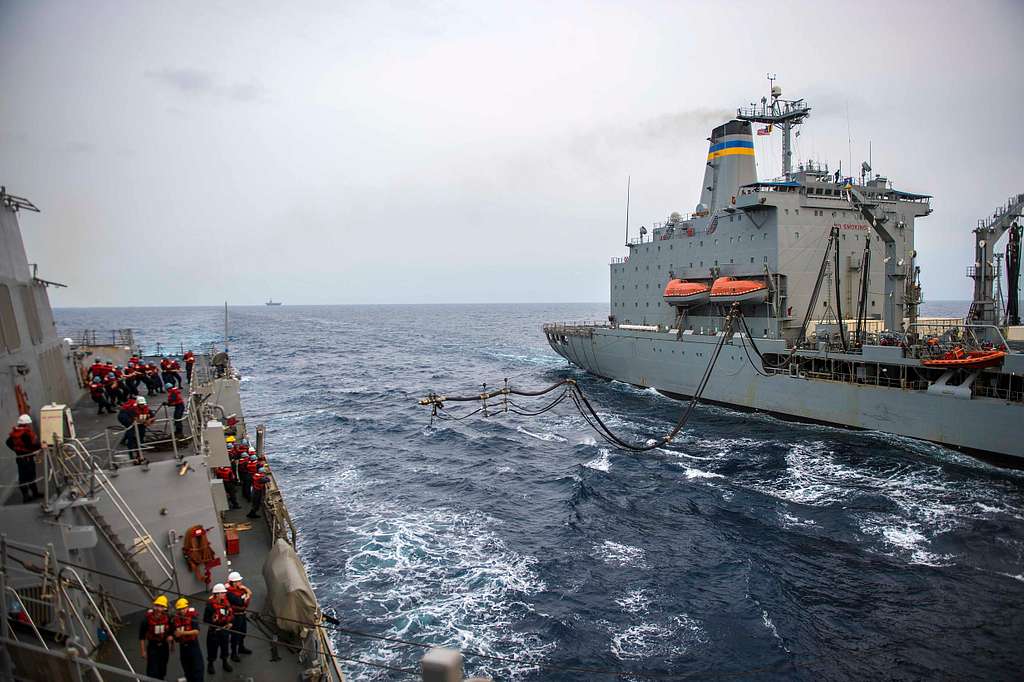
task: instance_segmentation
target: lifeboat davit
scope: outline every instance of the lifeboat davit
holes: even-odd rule
[[[711,288],[706,284],[698,282],[689,282],[678,279],[672,279],[666,286],[663,295],[667,303],[674,306],[687,306],[700,305],[707,302],[711,293]]]
[[[710,297],[711,301],[716,303],[749,302],[762,302],[767,299],[768,289],[765,283],[755,280],[743,280],[727,276],[717,278],[712,285]]]
[[[987,350],[964,351],[961,347],[956,347],[939,358],[922,360],[921,364],[925,366],[943,368],[981,369],[1001,364],[1007,352],[995,349]]]

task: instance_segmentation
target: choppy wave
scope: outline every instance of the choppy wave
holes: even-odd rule
[[[249,415],[287,413],[268,417],[268,452],[299,531],[299,547],[323,607],[357,629],[517,659],[519,663],[486,662],[467,654],[467,673],[493,674],[497,679],[578,680],[584,677],[541,667],[562,664],[667,672],[766,670],[764,677],[814,679],[893,678],[1009,679],[1019,668],[1019,636],[1012,615],[1024,611],[1024,471],[1005,470],[942,447],[885,434],[800,424],[717,406],[700,405],[677,440],[648,454],[621,453],[597,437],[568,401],[535,419],[508,414],[433,423],[415,399],[428,393],[473,394],[506,378],[531,389],[573,376],[614,432],[636,442],[668,432],[683,404],[650,390],[590,377],[568,366],[549,349],[539,326],[546,320],[603,318],[599,306],[567,305],[530,306],[391,306],[232,308],[231,353],[244,376],[243,401]],[[145,344],[188,345],[220,340],[223,308],[199,308],[57,311],[62,330],[134,327]],[[337,635],[338,654],[414,668],[422,651]],[[399,679],[383,671],[345,664],[352,680]],[[472,410],[450,404],[453,414]]]

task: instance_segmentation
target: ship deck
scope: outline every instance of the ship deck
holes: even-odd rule
[[[216,664],[218,679],[264,681],[295,679],[309,666],[299,661],[299,651],[290,648],[282,642],[277,648],[278,659],[274,660],[272,645],[275,635],[273,625],[265,625],[259,617],[266,605],[267,587],[262,574],[264,561],[272,544],[272,536],[266,520],[262,515],[254,519],[246,518],[250,506],[238,490],[236,497],[242,508],[221,513],[222,524],[233,524],[239,535],[239,553],[221,557],[222,565],[214,570],[215,581],[231,571],[238,571],[243,577],[243,581],[253,592],[247,635],[243,645],[254,653],[240,656],[240,663],[229,662],[233,669],[232,673],[224,673],[219,660]],[[97,415],[96,404],[86,395],[71,408],[78,438],[101,453],[109,445],[116,449],[121,427],[114,414]],[[145,660],[141,657],[137,634],[145,612],[140,603],[117,604],[124,625],[116,632],[116,638],[136,672],[145,672]],[[144,457],[152,463],[173,460],[176,454],[168,439],[168,435],[162,435],[163,442],[144,449]],[[96,657],[100,662],[120,667],[125,663],[112,644],[107,644]],[[185,596],[199,613],[201,620],[208,592],[181,595],[166,593],[172,605],[178,596]],[[177,679],[184,674],[176,651],[171,653],[168,669],[168,679]],[[187,421],[184,426],[184,439],[178,442],[184,456],[192,455],[189,427]],[[152,410],[163,404],[166,394],[158,394],[147,398]],[[205,659],[207,625],[202,624],[199,642]],[[209,357],[197,355],[197,372],[201,363],[205,365]],[[171,416],[163,411],[158,416],[163,418]],[[100,461],[106,461],[104,454],[99,454]],[[130,463],[121,466],[135,466]]]
[[[305,667],[299,663],[297,656],[282,644],[278,648],[279,660],[274,661],[271,643],[274,636],[273,630],[250,618],[244,645],[254,653],[240,656],[240,663],[229,662],[233,669],[231,673],[224,673],[220,661],[216,662],[217,680],[251,680],[255,682],[272,682],[285,679],[296,679]],[[261,519],[248,519],[244,516],[248,510],[244,508],[225,513],[226,523],[252,522],[251,529],[240,533],[240,553],[230,557],[230,569],[238,571],[244,577],[244,583],[253,590],[252,610],[256,613],[262,612],[267,591],[262,574],[263,560],[270,545],[270,533]],[[117,632],[117,639],[136,671],[145,672],[145,660],[141,657],[137,636],[140,624],[144,617],[144,610],[122,617],[126,625]],[[168,679],[176,679],[184,674],[176,651],[172,652],[168,668]],[[202,619],[206,594],[186,595]],[[123,662],[112,647],[108,647],[99,660],[114,665]],[[207,625],[201,624],[200,644],[205,658],[207,653],[206,640]]]

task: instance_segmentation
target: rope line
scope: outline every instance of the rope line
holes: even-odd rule
[[[564,379],[544,388],[536,390],[527,390],[510,387],[506,378],[504,388],[486,391],[474,396],[449,396],[432,393],[418,402],[422,405],[432,407],[431,418],[465,419],[487,409],[487,400],[500,397],[514,406],[511,410],[504,401],[502,411],[509,411],[524,416],[537,416],[551,410],[569,396],[577,410],[590,427],[607,442],[616,447],[635,452],[646,452],[665,446],[675,438],[687,423],[709,382],[724,345],[730,337],[736,318],[742,319],[739,304],[734,304],[724,319],[724,328],[712,352],[708,362],[690,400],[681,412],[672,429],[662,437],[645,439],[642,443],[627,441],[615,434],[600,416],[575,379]],[[530,410],[511,400],[508,396],[537,397],[546,395],[564,385],[565,389],[562,394],[538,410]],[[445,402],[468,402],[479,401],[483,403],[482,407],[471,413],[454,418],[442,415]]]

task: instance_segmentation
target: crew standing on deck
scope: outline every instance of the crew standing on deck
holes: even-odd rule
[[[252,477],[252,505],[247,517],[250,518],[257,518],[261,510],[265,491],[269,477],[269,469],[266,465],[259,467]]]
[[[192,379],[193,369],[195,361],[195,357],[193,352],[190,350],[185,353],[183,358],[185,363],[186,371],[186,377],[189,384],[191,385]]]
[[[161,594],[154,599],[153,605],[146,613],[140,624],[139,635],[141,655],[146,661],[146,676],[163,680],[166,674],[169,655],[169,646],[173,638],[169,617],[167,612],[168,600],[166,596]]]
[[[182,394],[181,388],[175,386],[171,383],[166,383],[167,395],[166,405],[173,408],[174,432],[176,438],[183,438],[183,418],[185,410],[185,403]]]
[[[219,653],[225,673],[234,670],[228,662],[229,652],[229,641],[228,630],[232,624],[233,616],[231,607],[226,596],[226,587],[221,583],[217,583],[212,590],[212,597],[207,601],[203,621],[209,625],[206,642],[207,650],[207,673],[212,674],[216,672],[214,665]]]
[[[41,447],[40,441],[32,427],[32,420],[30,415],[24,414],[18,417],[16,426],[12,429],[6,441],[6,445],[15,453],[18,475],[18,485],[23,498],[23,502],[27,503],[42,496],[37,487],[36,465],[35,458]]]
[[[178,643],[180,660],[186,682],[203,682],[204,678],[203,659],[202,653],[198,640],[200,632],[200,627],[198,614],[195,608],[190,607],[188,600],[182,597],[175,602],[176,613],[172,623],[173,627],[172,633],[175,641]]]
[[[249,654],[254,653],[243,645],[247,629],[247,623],[246,610],[252,598],[252,590],[241,583],[243,578],[236,570],[228,574],[227,597],[233,611],[232,631],[230,635],[230,643],[231,661],[240,662],[239,654]]]

